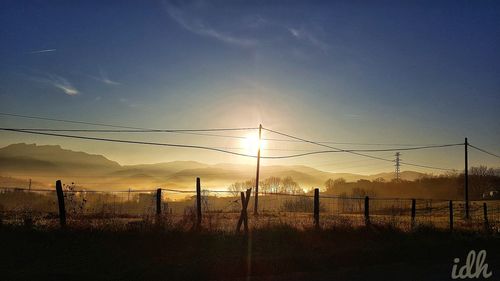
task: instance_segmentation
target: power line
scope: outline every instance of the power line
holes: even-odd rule
[[[216,137],[227,138],[242,139],[246,139],[246,137],[220,134],[206,133],[202,133],[205,131],[228,131],[253,130],[257,128],[232,128],[210,129],[148,129],[118,130],[96,129],[62,129],[40,128],[9,128],[11,129],[32,131],[49,132],[77,132],[100,133],[168,133],[185,134],[203,136]]]
[[[118,139],[100,138],[96,137],[82,136],[62,134],[43,132],[30,131],[26,130],[20,130],[8,128],[0,128],[0,130],[40,135],[61,137],[79,139],[99,141],[122,143],[163,146],[172,147],[188,148],[208,150],[231,154],[239,156],[256,158],[257,156],[253,155],[235,152],[219,148],[195,145],[180,144],[162,143],[139,141],[126,140]],[[299,157],[316,154],[336,152],[337,151],[315,151],[311,152],[291,155],[281,156],[261,156],[261,158],[266,159],[282,159]]]
[[[214,147],[201,146],[197,145],[162,143],[138,141],[115,139],[93,137],[72,135],[51,133],[25,130],[9,128],[0,128],[0,130],[42,135],[62,137],[71,138],[101,141],[136,144],[151,145],[175,147],[189,148],[202,149],[216,151],[235,155],[255,158],[257,156],[241,153],[240,153]],[[333,153],[346,152],[360,155],[376,159],[393,162],[394,161],[374,156],[368,155],[355,152],[357,150],[346,150],[330,147],[336,150],[314,151],[296,154],[281,156],[263,156],[260,158],[267,159],[283,159],[300,157],[305,156],[318,154]],[[385,150],[368,150],[372,152],[393,151],[384,149]],[[416,149],[431,148],[429,147],[421,147],[417,148],[408,148],[405,150]],[[321,145],[327,147],[331,146]],[[452,146],[450,145],[444,145],[447,146]]]
[[[61,137],[79,139],[102,141],[121,143],[139,144],[146,145],[164,146],[173,147],[189,148],[209,150],[214,151],[241,156],[254,158],[257,156],[239,153],[217,148],[204,146],[181,144],[159,143],[151,142],[137,141],[117,139],[102,138],[83,136],[50,133],[44,132],[39,132],[4,128],[0,128],[0,130],[17,132],[24,133],[41,135]]]
[[[160,143],[115,139],[101,138],[82,136],[59,134],[21,130],[5,128],[0,128],[0,130],[42,135],[81,139],[112,142],[122,143],[139,144],[148,145],[165,146],[174,147],[191,148],[208,150],[241,156],[254,158],[257,156],[234,152],[218,148],[194,145],[178,144]],[[346,150],[340,149],[310,141],[304,140],[306,142],[316,144],[322,146],[331,148],[336,150],[315,151],[306,153],[282,156],[262,156],[263,159],[282,159],[300,157],[310,155],[327,153],[344,152],[384,161],[389,162],[395,162],[392,160],[356,152],[353,150]],[[455,169],[449,169],[431,166],[402,162],[404,164],[412,166],[433,169],[453,171]],[[285,134],[270,130],[271,129],[266,129],[266,130],[285,135]],[[289,136],[293,138],[297,137]]]
[[[360,153],[358,152],[386,152],[390,151],[409,150],[416,150],[433,148],[442,147],[446,147],[455,146],[458,144],[450,144],[452,145],[429,146],[425,147],[421,147],[402,149],[398,148],[388,149],[378,149],[380,150],[374,149],[371,150],[367,149],[363,150],[347,149],[340,149],[332,148],[336,150],[313,151],[304,153],[282,156],[272,156],[260,157],[263,158],[274,159],[291,158],[305,156],[318,154],[335,153],[350,153],[379,160],[383,160],[389,162],[395,162],[395,160],[392,160],[374,156]],[[448,169],[433,167],[433,168],[438,169],[451,170],[453,169]],[[419,165],[422,167],[430,167],[432,166]],[[411,165],[409,163],[401,162],[400,163]]]
[[[24,118],[31,119],[41,120],[52,121],[68,123],[77,124],[81,124],[97,126],[110,127],[116,128],[133,129],[143,129],[143,128],[124,126],[119,125],[115,125],[100,123],[96,123],[81,121],[69,120],[52,118],[37,116],[33,116],[17,114],[8,113],[0,112],[0,115],[7,116]]]
[[[368,155],[350,151],[345,151],[342,149],[334,147],[320,143],[313,141],[308,140],[297,137],[287,134],[272,130],[271,129],[263,128],[264,130],[277,134],[291,138],[297,140],[304,142],[313,144],[333,149],[340,152],[346,152],[354,154],[371,158],[389,162],[393,162],[393,160],[391,160],[379,157]]]
[[[220,128],[198,129],[150,129],[138,127],[134,127],[118,125],[80,121],[62,119],[50,118],[45,117],[24,115],[7,113],[0,112],[0,115],[32,119],[52,121],[68,123],[79,124],[108,127],[127,129],[131,129],[138,132],[195,132],[220,131],[231,131],[250,130],[254,130],[259,129],[254,127],[236,128]],[[85,130],[76,129],[74,130],[63,129],[59,131],[63,131],[100,131],[98,130],[91,130],[93,129]],[[57,131],[57,129],[35,129],[38,131],[42,130],[53,131]],[[131,130],[121,130],[124,132],[131,132]],[[26,130],[32,130],[31,128]],[[115,130],[117,132],[121,131]],[[112,132],[111,130],[108,131]]]
[[[495,157],[500,158],[500,155],[495,154],[491,152],[485,150],[470,144],[467,144],[471,147],[477,150],[487,154]]]
[[[178,132],[193,132],[216,131],[230,131],[249,130],[253,130],[257,128],[220,128],[198,129],[134,129],[130,130],[130,129],[115,130],[103,129],[64,129],[42,128],[11,128],[9,129],[24,130],[38,131],[49,132],[86,132],[109,133],[155,133],[160,132],[158,133],[164,132],[168,133],[173,132],[177,133]],[[237,136],[220,135],[224,137],[239,137]],[[219,136],[219,135],[209,134],[205,135],[212,136]]]
[[[206,133],[200,132],[182,131],[170,131],[166,132],[169,133],[185,134],[202,136],[217,137],[223,138],[242,139],[246,139],[246,137],[240,136],[228,135],[220,134]],[[149,131],[152,133],[156,133],[156,131]],[[253,128],[248,128],[248,130],[253,130]],[[241,129],[245,129],[247,128],[243,128]]]
[[[62,131],[75,132],[79,131],[84,132],[107,132],[111,133],[116,132],[163,132],[180,133],[198,135],[218,137],[241,139],[246,139],[246,137],[229,135],[196,133],[196,132],[219,131],[230,131],[253,130],[257,130],[257,127],[237,128],[222,128],[200,129],[151,129],[140,127],[135,127],[102,123],[81,121],[34,116],[9,113],[0,112],[0,115],[7,116],[40,120],[79,124],[125,129],[130,129],[128,130],[102,130],[90,129],[86,130],[76,129],[73,130],[69,129],[36,129],[26,128],[23,130],[41,131]],[[391,145],[398,146],[433,146],[436,144],[408,144],[386,143],[370,143],[348,142],[322,141],[316,141],[317,143],[326,144],[353,145],[380,146],[387,146]],[[298,140],[267,138],[263,138],[261,139],[266,141],[289,142],[303,142]],[[20,131],[24,129],[19,128]]]
[[[316,141],[317,143],[324,144],[328,144],[349,145],[370,146],[412,146],[433,145],[437,145],[435,144],[410,144],[390,143],[370,143],[350,142],[346,142],[326,141]],[[283,139],[267,138],[262,138],[262,140],[270,141],[285,142],[294,142],[299,143],[303,141],[298,140]]]
[[[271,129],[263,128],[264,130],[277,134],[284,136],[304,142],[313,144],[333,149],[339,152],[344,152],[353,154],[365,157],[376,159],[383,161],[390,162],[394,162],[394,160],[387,159],[366,154],[357,152],[352,150],[346,150],[334,147],[313,141],[308,140],[297,137],[287,134],[272,130]],[[441,170],[445,170],[452,171],[455,169],[450,169],[430,166],[410,163],[404,162],[400,162],[400,163],[408,165],[420,167]]]
[[[26,131],[49,132],[101,132],[110,133],[108,132],[117,133],[133,133],[156,132],[189,132],[192,130],[165,130],[161,129],[155,130],[106,130],[84,129],[58,129],[36,128],[2,128],[6,130]],[[385,152],[405,150],[415,150],[435,148],[442,148],[446,147],[459,146],[463,145],[463,143],[455,143],[453,144],[432,145],[402,148],[373,149],[340,149],[344,152]],[[337,152],[335,151],[320,151],[285,149],[269,149],[263,148],[263,150],[271,150],[294,151],[307,151],[314,154],[320,153]],[[236,128],[234,129],[198,129],[195,131],[212,130],[229,130],[252,129],[250,128]],[[232,137],[245,139],[245,137],[233,136],[222,135],[202,134],[198,134],[201,135],[215,136],[228,137]],[[226,148],[229,149],[246,149],[244,148]]]
[[[369,149],[349,150],[333,147],[320,142],[307,140],[296,137],[268,129],[265,130],[291,138],[297,141],[309,143],[329,148],[334,150],[314,151],[299,154],[280,156],[266,156],[261,158],[274,159],[281,159],[298,157],[317,154],[340,152],[344,152],[375,159],[388,162],[395,162],[392,160],[365,154],[358,152],[377,152],[403,150],[412,150],[432,148],[454,146],[459,144],[433,145],[409,148],[385,149]],[[102,138],[83,136],[49,133],[41,131],[36,131],[23,129],[7,128],[0,128],[1,130],[51,136],[101,141],[150,145],[177,147],[192,148],[210,150],[236,155],[255,158],[257,156],[234,152],[219,148],[195,145],[180,144],[158,143],[126,140]],[[200,129],[178,129],[166,130],[148,129],[99,123],[86,122],[42,117],[7,113],[0,112],[0,115],[43,120],[92,125],[97,126],[103,126],[119,128],[132,129],[135,131],[168,132],[178,132],[191,133],[211,131],[223,131],[246,130],[258,129],[256,128],[222,128]],[[444,170],[452,170],[442,168],[409,163],[404,164],[420,167]],[[74,129],[70,131],[84,131],[88,132],[97,130],[84,130]],[[282,141],[278,139],[267,139],[269,140]],[[231,136],[229,137],[244,138],[237,136]],[[53,129],[39,129],[46,131]],[[120,132],[126,132],[124,129]],[[105,131],[100,129],[100,132]],[[128,133],[132,130],[127,130]],[[213,135],[216,136],[223,136],[221,135]]]
[[[100,129],[64,129],[42,128],[11,128],[9,129],[23,130],[47,132],[80,132],[103,133],[190,133],[194,135],[208,136],[241,139],[245,139],[248,137],[229,135],[198,133],[191,133],[193,132],[216,131],[225,131],[248,130],[255,130],[259,128],[231,128],[209,129],[127,129],[118,130]],[[368,145],[382,145],[387,146],[391,145],[398,146],[419,146],[432,148],[433,147],[442,147],[459,145],[463,145],[463,143],[457,144],[449,144],[445,145],[433,144],[424,145],[420,144],[413,144],[379,143],[367,143],[345,142],[319,141],[315,142],[323,144]],[[267,141],[290,142],[303,142],[298,140],[281,139],[271,138],[263,138],[261,139]],[[360,149],[356,149],[356,151],[391,151],[391,149],[385,149],[374,150],[368,149],[364,150]],[[412,150],[407,148],[397,148],[401,150]]]
[[[258,128],[233,128],[211,129],[143,129],[121,130],[95,129],[63,129],[41,128],[8,128],[10,129],[46,132],[80,132],[103,133],[176,133],[196,135],[204,136],[239,139],[247,139],[247,137],[230,135],[205,133],[197,133],[204,131],[252,130],[256,129]],[[382,145],[389,146],[387,145],[406,146],[416,146],[419,148],[405,148],[383,149],[356,149],[350,151],[372,151],[376,152],[402,150],[407,150],[453,146],[463,144],[430,145],[420,146],[416,144],[388,144],[376,143],[372,144],[364,143],[335,142],[328,141],[326,142],[317,142],[324,144],[328,143],[335,144],[369,145]],[[269,138],[261,138],[265,141],[292,142],[302,142],[297,140],[293,140]],[[285,151],[312,151],[310,150],[279,149]],[[279,150],[277,149],[264,149],[267,150]]]
[[[407,148],[399,148],[379,149],[348,149],[343,151],[348,152],[383,152],[398,151],[405,150],[403,151],[416,150],[426,149],[437,148],[442,148],[447,147],[460,146],[464,144],[462,143],[454,143],[456,144],[452,144],[434,145],[422,146]]]

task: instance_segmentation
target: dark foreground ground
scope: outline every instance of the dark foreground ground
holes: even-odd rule
[[[398,281],[435,280],[450,280],[454,257],[459,257],[464,261],[468,251],[485,249],[487,253],[486,261],[494,274],[488,280],[500,280],[500,236],[469,233],[457,233],[451,234],[430,229],[421,229],[412,233],[407,233],[384,227],[314,231],[310,230],[298,231],[285,225],[253,231],[249,236],[218,233],[136,231],[40,230],[4,226],[0,231],[0,280],[242,280],[394,280]]]

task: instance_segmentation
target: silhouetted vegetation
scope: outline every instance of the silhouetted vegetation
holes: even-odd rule
[[[488,253],[488,263],[493,265],[497,263],[494,253],[500,246],[499,236],[462,232],[451,236],[448,232],[426,227],[419,228],[408,234],[388,225],[356,228],[348,225],[331,229],[315,230],[311,229],[299,230],[286,224],[276,224],[253,231],[251,236],[232,234],[221,234],[216,232],[172,231],[164,232],[154,228],[133,228],[117,231],[107,229],[99,231],[85,229],[61,231],[35,230],[17,227],[0,227],[1,244],[0,265],[3,280],[222,280],[245,280],[250,275],[252,280],[272,276],[272,280],[330,280],[332,275],[341,280],[387,280],[388,273],[391,280],[448,280],[452,258],[466,255],[468,249],[486,249]]]
[[[447,173],[436,176],[426,176],[413,181],[399,180],[386,181],[383,179],[376,179],[372,181],[366,180],[359,180],[355,182],[348,182],[341,178],[335,180],[331,179],[327,180],[324,185],[324,189],[327,194],[346,196],[360,197],[367,196],[413,198],[453,199],[458,200],[463,199],[464,181],[464,174],[452,173]],[[500,190],[500,169],[487,168],[486,166],[470,167],[469,174],[469,195],[471,200],[478,200],[483,199],[483,195],[491,191]]]
[[[309,213],[313,212],[314,204],[313,198],[308,197],[298,196],[299,197],[295,197],[288,199],[285,200],[281,208],[281,210],[289,212],[300,212]],[[325,209],[320,202],[320,211],[324,211]]]

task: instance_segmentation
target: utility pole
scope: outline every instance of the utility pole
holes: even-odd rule
[[[468,186],[468,140],[466,136],[464,145],[465,149],[465,168],[464,172],[465,182],[465,218],[468,219],[469,219],[469,205]]]
[[[31,191],[32,181],[33,180],[29,179],[29,191]]]
[[[260,163],[261,147],[261,138],[262,126],[260,123],[259,128],[259,133],[258,146],[257,159],[256,178],[255,198],[254,208],[254,215],[258,215],[258,202],[259,182]]]
[[[396,161],[395,159],[396,164],[395,165],[395,169],[396,181],[399,182],[400,180],[400,154],[401,156],[400,152],[396,152],[395,157],[396,155]]]

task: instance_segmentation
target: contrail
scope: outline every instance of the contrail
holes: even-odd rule
[[[58,49],[43,49],[45,50],[40,50],[29,52],[29,54],[36,54],[40,53],[53,52],[57,50]]]

